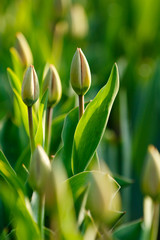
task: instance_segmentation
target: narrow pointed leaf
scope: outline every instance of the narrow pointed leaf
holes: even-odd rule
[[[16,89],[16,90],[20,95],[21,91],[21,83],[19,79],[15,73],[9,68],[7,68],[7,71],[9,80],[12,90],[15,89]]]
[[[23,190],[24,192],[24,188],[17,176],[15,171],[14,170],[11,166],[7,159],[3,153],[4,152],[0,151],[0,174],[6,181],[8,183],[14,188],[18,190],[19,189]]]
[[[99,92],[92,102],[89,103],[83,115],[78,124],[75,132],[74,139],[72,157],[72,161],[73,173],[77,173],[85,170],[94,154],[99,143],[104,133],[109,116],[111,109],[119,88],[119,77],[117,65],[115,64],[112,69],[109,79],[107,83]]]

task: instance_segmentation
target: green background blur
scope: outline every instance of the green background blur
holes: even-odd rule
[[[160,0],[83,0],[79,1],[61,0],[1,0],[0,3],[0,146],[13,166],[16,160],[24,149],[17,134],[19,128],[13,124],[13,94],[9,85],[6,70],[7,67],[12,67],[12,63],[9,49],[15,44],[15,36],[17,32],[22,32],[28,41],[33,52],[35,68],[41,81],[43,69],[46,62],[53,63],[57,68],[61,78],[63,89],[63,97],[54,115],[57,116],[68,111],[78,103],[73,100],[71,105],[65,109],[66,103],[70,98],[75,99],[69,83],[70,66],[73,55],[77,47],[81,47],[91,67],[92,79],[92,85],[90,90],[87,94],[85,100],[93,99],[97,92],[107,81],[113,63],[117,62],[120,74],[120,90],[113,107],[109,121],[108,126],[98,151],[100,159],[104,159],[110,168],[114,173],[119,174],[134,180],[132,186],[122,192],[123,206],[123,210],[127,211],[125,219],[135,219],[142,216],[142,195],[140,189],[140,180],[143,173],[143,168],[148,144],[154,144],[160,151],[160,130],[159,126],[160,112],[160,16]],[[54,154],[57,149],[53,149]]]

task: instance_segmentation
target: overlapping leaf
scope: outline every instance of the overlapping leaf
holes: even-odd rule
[[[94,154],[99,143],[103,135],[109,116],[111,109],[119,88],[119,78],[117,65],[115,64],[112,69],[109,79],[107,83],[99,92],[92,102],[89,103],[83,115],[78,124],[75,132],[74,139],[72,157],[72,161],[73,173],[77,173],[85,170]]]

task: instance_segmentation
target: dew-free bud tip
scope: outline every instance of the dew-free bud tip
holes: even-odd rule
[[[77,95],[81,96],[85,95],[85,93],[89,90],[91,83],[91,75],[89,65],[85,56],[80,48],[77,48],[77,49],[73,57],[71,65],[70,76],[71,84],[73,89],[77,94]]]
[[[150,145],[148,148],[148,151],[147,160],[144,167],[144,172],[142,178],[142,184],[141,182],[142,188],[142,192],[146,195],[150,196],[151,198],[155,200],[159,199],[160,195],[160,155],[158,151],[154,146]]]
[[[48,104],[47,102],[48,107],[52,107],[56,105],[60,100],[62,95],[62,88],[60,78],[58,73],[55,67],[51,63],[46,74],[44,78],[43,87],[43,92],[45,92],[48,88]]]
[[[20,32],[19,31],[16,35],[16,42],[15,47],[23,64],[26,66],[28,66],[33,63],[33,58],[31,50],[29,45],[26,39],[22,33]]]
[[[33,105],[38,99],[39,95],[39,84],[37,75],[35,70],[33,66],[31,64],[27,69],[24,75],[24,77],[22,85],[22,89],[21,93],[23,102],[29,107]]]
[[[49,159],[46,153],[43,148],[39,145],[38,145],[35,150],[32,156],[30,165],[29,174],[29,182],[33,189],[40,193],[44,193],[46,188],[46,184],[48,183],[48,176],[50,176],[51,166]]]

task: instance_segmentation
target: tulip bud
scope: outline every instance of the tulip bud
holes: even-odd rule
[[[89,90],[91,82],[91,75],[89,66],[87,61],[81,49],[79,48],[78,47],[73,57],[71,65],[70,78],[72,87],[76,93],[80,96],[82,96]]]
[[[16,42],[15,47],[23,64],[26,66],[28,66],[33,63],[33,58],[31,50],[28,43],[26,39],[22,33],[17,33],[16,36]]]
[[[46,190],[46,185],[48,182],[48,176],[50,176],[51,169],[51,165],[48,157],[43,148],[39,145],[38,145],[33,154],[31,160],[29,174],[29,182],[32,187],[39,193],[44,193]]]
[[[22,85],[22,89],[21,93],[23,102],[29,107],[33,105],[37,100],[39,96],[39,84],[37,75],[33,66],[31,65],[32,66],[28,67],[25,73]]]
[[[62,94],[62,90],[60,78],[58,73],[56,69],[53,65],[50,65],[48,70],[45,76],[43,86],[43,91],[44,93],[47,89],[47,87],[49,91],[48,96],[48,107],[51,107],[57,104],[60,100]]]
[[[143,176],[142,179],[142,190],[144,194],[150,196],[152,199],[157,200],[157,199],[160,195],[160,155],[158,151],[154,146],[150,145],[148,148],[148,151],[147,162],[145,163]]]
[[[92,179],[91,177],[89,188],[87,202],[86,209],[90,210],[91,213],[94,218],[99,221],[104,221],[109,225],[114,220],[111,211],[120,210],[121,203],[119,193],[118,194],[119,187],[117,183],[111,178],[109,174],[106,173],[102,174],[97,171],[95,171],[93,177]]]

